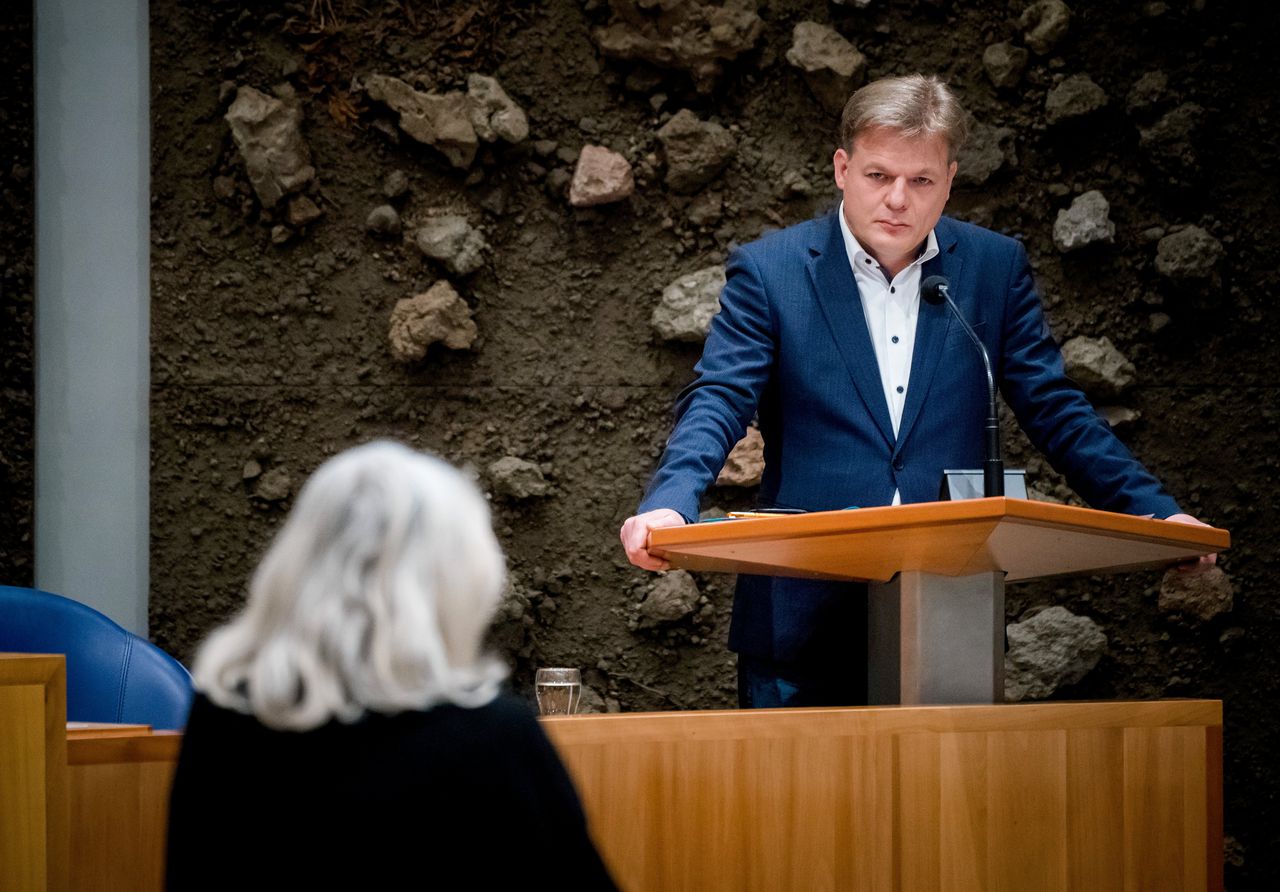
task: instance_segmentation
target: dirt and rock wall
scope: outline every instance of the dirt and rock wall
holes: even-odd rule
[[[0,214],[0,413],[0,517],[0,584],[30,586],[33,578],[34,410],[33,339],[34,201],[33,197],[34,119],[33,92],[32,5],[19,3],[0,20],[0,43],[6,63],[0,71],[0,192],[5,213]]]
[[[952,214],[1024,239],[1068,366],[1125,440],[1190,512],[1232,530],[1235,543],[1218,572],[1195,581],[1152,573],[1010,587],[1010,694],[1022,697],[1213,697],[1225,700],[1229,885],[1261,886],[1278,872],[1273,733],[1279,633],[1271,578],[1278,556],[1271,492],[1276,468],[1276,93],[1262,53],[1277,24],[1268,4],[1187,0],[1127,4],[878,0],[701,4],[684,0],[384,3],[153,0],[153,546],[152,637],[182,658],[242,602],[245,579],[311,469],[342,448],[385,435],[431,450],[471,470],[489,494],[514,581],[494,636],[525,686],[535,665],[582,666],[592,709],[710,708],[734,702],[733,661],[725,649],[731,580],[697,573],[652,577],[626,565],[615,532],[636,504],[669,430],[672,397],[690,377],[730,247],[832,207],[830,160],[838,97],[865,79],[923,69],[947,77],[974,115],[974,133],[950,206]],[[31,70],[16,64],[0,80],[4,200],[4,494],[10,517],[0,541],[8,581],[29,582],[31,478]],[[759,445],[745,444],[703,504],[710,511],[751,505]],[[1038,498],[1076,498],[1009,425],[1010,464],[1027,467]],[[0,25],[9,58],[30,60],[30,18]]]

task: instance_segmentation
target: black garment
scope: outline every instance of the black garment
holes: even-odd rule
[[[588,835],[584,815],[566,771],[529,709],[506,695],[476,710],[449,705],[391,716],[370,715],[350,726],[335,722],[309,732],[274,732],[250,716],[218,707],[200,694],[193,705],[173,783],[169,827],[167,877],[169,889],[344,888],[513,888],[615,889]]]
[[[807,659],[778,661],[742,653],[737,654],[738,704],[743,709],[798,707],[864,706],[868,699],[868,669],[865,659],[865,650],[851,646]],[[860,599],[863,620],[855,616],[843,627],[850,630],[851,639],[860,632],[865,641],[865,596]]]

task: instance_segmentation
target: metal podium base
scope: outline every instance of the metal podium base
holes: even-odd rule
[[[954,578],[915,571],[899,573],[888,583],[873,583],[869,586],[868,613],[868,692],[870,705],[996,703],[1004,701],[1004,574],[992,572]]]

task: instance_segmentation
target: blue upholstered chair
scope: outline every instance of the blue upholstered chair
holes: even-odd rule
[[[158,729],[183,729],[194,693],[190,674],[181,664],[158,647],[123,628],[104,615],[76,601],[42,591],[0,585],[0,651],[66,654],[67,675],[67,719],[73,721],[149,724]]]

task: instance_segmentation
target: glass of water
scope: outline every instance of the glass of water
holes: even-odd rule
[[[536,671],[535,687],[539,710],[542,715],[571,715],[576,713],[581,695],[581,677],[579,669],[563,668],[543,668]]]

